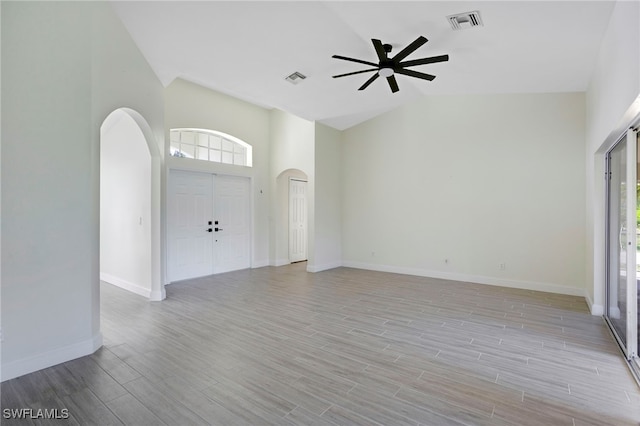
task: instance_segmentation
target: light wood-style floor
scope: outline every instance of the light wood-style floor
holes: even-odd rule
[[[107,284],[102,284],[102,328],[106,345],[93,355],[2,383],[2,407],[68,408],[71,418],[62,424],[196,425],[203,424],[234,425],[462,425],[637,425],[640,421],[640,393],[602,319],[589,314],[583,298],[344,268],[313,274],[305,273],[305,264],[241,271],[168,285],[166,301],[154,303]],[[2,424],[27,424],[5,419]]]

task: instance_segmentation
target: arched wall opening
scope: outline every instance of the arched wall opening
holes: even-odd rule
[[[309,177],[304,171],[297,169],[287,169],[279,174],[276,179],[276,199],[275,248],[276,259],[275,266],[281,266],[291,263],[289,242],[290,234],[289,208],[290,206],[290,183],[291,179],[309,182]],[[306,206],[306,211],[309,212],[309,196],[307,193]],[[308,254],[309,245],[308,228],[306,241]]]
[[[108,115],[100,128],[100,279],[153,300],[161,300],[166,297],[161,278],[161,240],[160,229],[161,163],[160,153],[149,125],[139,113],[128,108],[120,108]]]

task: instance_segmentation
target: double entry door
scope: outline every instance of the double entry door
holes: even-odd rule
[[[246,268],[250,267],[251,240],[250,211],[250,178],[185,171],[171,170],[169,178],[168,211],[168,276],[170,282]]]
[[[640,209],[638,204],[640,188],[638,177],[638,138],[636,130],[629,130],[606,154],[607,202],[607,260],[606,301],[605,318],[632,367],[640,372],[640,363],[638,363],[639,344],[638,289],[638,278],[640,274]]]

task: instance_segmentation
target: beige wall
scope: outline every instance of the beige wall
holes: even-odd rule
[[[101,345],[99,294],[99,144],[101,124],[112,111],[123,106],[133,108],[144,117],[161,145],[163,132],[163,103],[162,86],[107,3],[27,2],[2,3],[2,198],[2,332],[2,381],[92,352]]]
[[[314,198],[315,170],[314,155],[315,137],[314,133],[315,123],[282,111],[275,109],[270,112],[270,131],[271,149],[270,158],[271,180],[275,185],[271,197],[271,230],[270,260],[272,265],[281,265],[289,263],[288,230],[288,188],[287,176],[300,176],[299,171],[303,173],[308,183],[307,188],[308,225],[307,229],[308,253],[308,266],[315,264],[314,249]]]
[[[351,266],[582,295],[584,291],[585,192],[584,187],[584,94],[521,95],[430,96],[343,132],[343,213],[342,234],[344,263]]]
[[[343,172],[342,157],[341,132],[316,122],[315,133],[315,227],[314,243],[315,270],[324,270],[342,265],[342,180]]]

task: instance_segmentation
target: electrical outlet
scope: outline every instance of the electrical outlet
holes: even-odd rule
[[[371,257],[375,257],[375,251],[371,251]]]
[[[449,263],[449,259],[447,258],[445,258],[444,261],[445,264],[448,264]]]
[[[506,269],[506,265],[503,261],[502,263],[499,263],[499,268],[500,270],[504,270]]]

